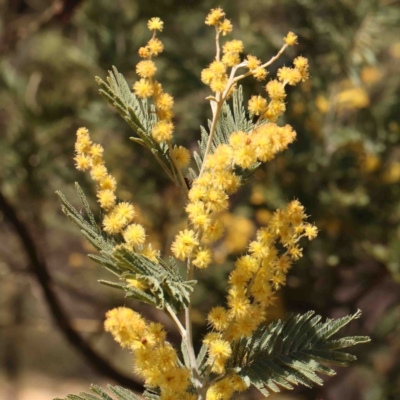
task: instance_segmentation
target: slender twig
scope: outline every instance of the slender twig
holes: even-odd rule
[[[231,88],[234,85],[235,81],[235,77],[236,71],[240,68],[245,67],[247,64],[247,62],[243,62],[239,64],[233,67],[232,67],[227,85],[227,86],[223,93],[222,97],[223,97],[225,100],[228,95]]]
[[[215,98],[213,98],[210,102],[213,114],[212,127],[211,125],[210,133],[206,148],[200,173],[199,174],[199,179],[204,171],[206,159],[211,150],[213,139],[217,124],[220,114],[225,98],[222,93],[218,93]],[[220,33],[218,28],[216,25],[216,34],[215,38],[216,48],[216,58],[215,56],[216,61],[220,61],[220,48],[219,37]]]
[[[215,27],[216,31],[215,41],[216,43],[216,61],[220,61],[220,47],[219,38],[220,32],[217,26]]]
[[[284,44],[277,54],[274,56],[267,62],[261,65],[259,68],[265,68],[269,66],[277,60],[282,54],[288,46],[287,44]],[[244,78],[251,75],[252,73],[252,71],[248,71],[248,72],[238,76],[234,79],[234,83],[235,83]]]
[[[199,178],[201,177],[204,171],[205,167],[205,162],[208,155],[210,153],[212,144],[218,121],[222,108],[223,100],[218,99],[214,113],[212,123],[208,140],[205,152],[201,169],[199,176]]]
[[[169,305],[167,305],[166,308],[169,314],[174,321],[181,335],[183,340],[186,340],[187,336],[187,333],[185,329],[176,315]]]
[[[199,395],[199,399],[202,399],[201,388],[202,390],[202,383],[200,374],[198,370],[196,356],[194,352],[193,344],[192,331],[191,308],[191,296],[190,296],[188,305],[185,309],[185,316],[186,338],[186,344],[187,348],[193,376],[195,383],[196,390],[197,390]],[[189,281],[193,280],[194,270],[192,263],[190,258],[188,258],[187,265],[187,280]]]

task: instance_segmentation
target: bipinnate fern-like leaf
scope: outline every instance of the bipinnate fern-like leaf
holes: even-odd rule
[[[114,386],[108,385],[107,387],[109,391],[114,395],[111,398],[103,389],[96,385],[92,385],[90,389],[91,389],[94,394],[88,393],[81,393],[78,395],[67,395],[64,399],[57,398],[53,400],[140,400],[141,398],[133,393],[129,390],[118,386]]]
[[[113,252],[112,259],[120,272],[120,276],[126,280],[131,278],[140,281],[146,289],[141,290],[126,283],[117,283],[105,281],[100,282],[114,287],[118,287],[126,292],[126,297],[137,299],[161,309],[165,309],[168,304],[174,312],[178,312],[188,305],[190,300],[190,294],[193,290],[196,281],[184,281],[181,276],[174,260],[171,256],[169,263],[161,259],[156,263],[141,255],[133,252],[124,248],[120,248]]]
[[[99,227],[80,186],[76,183],[76,189],[84,207],[85,217],[72,206],[61,192],[56,192],[62,203],[62,211],[81,231],[81,232],[101,254],[89,254],[90,258],[120,278],[118,282],[100,281],[102,283],[125,291],[126,297],[133,298],[161,309],[170,306],[174,312],[178,312],[188,305],[190,294],[196,281],[184,281],[172,256],[168,263],[159,258],[156,263],[146,257],[122,247],[115,247],[123,241],[117,237],[104,234]],[[129,279],[134,279],[142,283],[141,289],[129,284]]]
[[[279,392],[281,388],[292,389],[296,384],[311,387],[315,385],[323,385],[323,380],[316,374],[334,375],[335,371],[325,364],[347,366],[350,362],[356,360],[355,356],[340,350],[354,345],[371,341],[367,336],[354,336],[337,339],[332,339],[332,336],[351,321],[360,317],[361,313],[359,309],[355,314],[338,319],[329,319],[325,322],[321,322],[321,316],[317,315],[312,311],[302,315],[289,314],[285,319],[276,321],[256,331],[252,337],[237,341],[234,345],[232,355],[227,365],[228,369],[235,370],[246,381],[254,385],[266,396],[273,392]]]
[[[149,106],[147,99],[138,99],[131,90],[123,75],[119,73],[115,67],[112,67],[106,82],[99,77],[95,78],[100,87],[99,92],[102,96],[123,118],[131,127],[138,137],[130,137],[131,140],[149,149],[163,169],[172,180],[176,181],[174,173],[174,166],[169,156],[168,145],[164,143],[159,144],[152,138],[151,133],[152,128],[157,121],[157,117],[154,106]]]

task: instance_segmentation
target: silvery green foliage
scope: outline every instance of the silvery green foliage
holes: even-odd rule
[[[175,261],[171,256],[169,264],[158,258],[158,264],[141,255],[123,248],[113,251],[112,263],[114,268],[118,270],[118,274],[121,278],[128,279],[135,279],[143,283],[148,288],[145,290],[141,290],[126,283],[121,283],[105,281],[100,281],[101,283],[124,290],[126,293],[126,297],[133,298],[161,309],[165,309],[168,304],[176,313],[180,311],[189,304],[190,296],[196,281],[183,281]],[[99,257],[90,255],[90,258],[107,267],[109,260],[101,260]]]
[[[235,372],[249,385],[253,385],[267,397],[272,393],[280,392],[281,388],[289,390],[300,384],[311,388],[314,384],[323,385],[323,380],[316,374],[335,375],[335,371],[325,364],[346,366],[352,361],[357,360],[355,356],[340,350],[357,344],[369,342],[370,338],[363,336],[353,336],[336,339],[332,338],[337,332],[351,321],[360,317],[361,313],[359,309],[355,314],[337,319],[330,319],[322,323],[320,316],[311,311],[301,315],[289,314],[285,319],[272,322],[266,327],[259,328],[250,338],[244,338],[234,343],[231,357],[228,361],[226,370],[227,374]],[[110,391],[119,397],[114,398],[110,397],[100,388],[92,385],[92,390],[101,397],[94,396],[90,394],[70,395],[63,399],[54,400],[136,400],[139,398],[128,390],[118,387],[108,387]],[[206,346],[202,347],[198,357],[198,365],[203,376],[207,366],[206,359]],[[144,393],[145,397],[154,400],[160,399],[156,388],[149,388]]]
[[[161,309],[165,309],[169,305],[174,312],[178,312],[188,305],[190,294],[196,281],[184,281],[172,256],[168,263],[159,258],[157,263],[141,255],[124,248],[115,249],[115,246],[123,242],[122,237],[110,236],[101,231],[91,210],[80,186],[76,182],[76,188],[85,210],[85,216],[72,206],[61,192],[56,192],[62,203],[62,211],[81,231],[84,237],[101,253],[88,255],[91,259],[101,265],[120,278],[120,282],[100,281],[102,283],[125,291],[126,297],[133,298]],[[145,284],[146,289],[141,290],[126,283],[126,279],[135,279]]]
[[[108,385],[108,390],[114,395],[111,397],[101,388],[95,385],[91,385],[91,390],[96,394],[82,393],[78,395],[67,395],[67,397],[63,399],[59,398],[53,400],[140,400],[140,397],[136,395],[127,389],[118,386],[114,386]]]
[[[275,321],[257,330],[252,337],[239,340],[234,344],[232,355],[226,367],[235,371],[247,382],[252,384],[260,390],[265,396],[269,396],[270,392],[279,392],[281,388],[290,389],[299,384],[309,387],[316,385],[323,385],[323,380],[316,374],[335,375],[335,371],[324,364],[346,366],[352,361],[356,360],[355,356],[340,350],[345,348],[370,341],[369,337],[361,336],[354,336],[337,339],[331,337],[351,321],[360,317],[361,313],[359,309],[355,314],[337,319],[329,319],[324,322],[320,322],[322,317],[311,311],[301,315],[290,314],[283,319]]]
[[[123,76],[114,66],[108,75],[107,82],[96,76],[97,83],[102,87],[99,91],[103,97],[123,118],[130,126],[138,137],[130,137],[131,140],[149,149],[163,169],[172,180],[175,181],[175,168],[169,156],[168,144],[164,143],[159,144],[152,138],[151,133],[152,128],[157,121],[156,111],[154,106],[149,106],[147,99],[138,99],[131,89]]]

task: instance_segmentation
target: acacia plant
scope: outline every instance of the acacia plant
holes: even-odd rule
[[[89,172],[97,187],[97,197],[101,212],[98,218],[94,216],[80,187],[75,184],[85,210],[85,216],[77,211],[60,192],[62,210],[80,229],[82,233],[99,252],[88,256],[117,276],[119,280],[101,282],[125,291],[125,296],[151,305],[168,313],[178,328],[182,339],[181,349],[177,349],[166,340],[166,332],[162,324],[148,321],[132,309],[121,306],[106,313],[105,328],[122,347],[132,351],[134,359],[134,372],[144,380],[146,391],[142,394],[147,399],[225,400],[253,385],[265,395],[301,384],[310,387],[324,383],[318,374],[335,375],[329,364],[344,366],[356,358],[341,349],[370,340],[362,336],[333,339],[333,335],[352,320],[360,317],[360,312],[343,318],[321,322],[321,317],[311,311],[303,315],[288,314],[284,319],[265,324],[269,306],[274,303],[275,293],[285,284],[287,274],[293,263],[302,256],[301,239],[313,240],[317,234],[317,227],[307,222],[304,207],[296,199],[274,213],[267,225],[258,230],[255,239],[248,244],[248,253],[238,258],[228,280],[226,304],[213,307],[207,315],[210,331],[204,337],[200,350],[197,355],[192,341],[191,298],[196,286],[196,269],[213,268],[213,244],[225,234],[220,214],[229,208],[229,196],[240,190],[260,164],[272,159],[295,140],[296,134],[290,125],[280,126],[276,123],[285,110],[286,87],[295,85],[308,79],[308,61],[302,55],[294,59],[293,66],[278,68],[277,78],[269,79],[265,87],[268,98],[257,95],[251,97],[246,111],[239,81],[248,77],[261,81],[267,78],[268,68],[287,48],[297,43],[296,34],[288,33],[279,52],[268,61],[262,61],[253,55],[241,56],[245,48],[240,40],[226,41],[221,47],[220,38],[232,32],[232,25],[221,8],[216,8],[208,14],[204,23],[215,28],[216,56],[210,65],[202,71],[201,79],[212,90],[207,99],[210,103],[212,116],[207,128],[201,128],[198,153],[173,143],[173,98],[155,78],[157,68],[153,59],[163,51],[163,44],[155,34],[164,27],[160,18],[153,18],[147,23],[153,37],[139,51],[140,61],[135,68],[139,78],[133,85],[133,93],[121,74],[114,67],[106,82],[97,77],[102,96],[120,113],[137,135],[130,140],[150,150],[167,175],[180,188],[187,215],[186,227],[177,234],[171,246],[172,257],[161,254],[147,241],[145,228],[135,221],[135,208],[128,202],[117,201],[117,181],[105,167],[102,145],[93,143],[86,128],[78,128],[75,161],[78,170]],[[102,389],[93,385],[92,390],[98,395],[80,394],[66,399],[112,399]],[[127,389],[109,386],[116,399],[129,400],[140,399]],[[186,266],[186,274],[182,277],[180,265],[182,261]],[[191,156],[195,162],[193,168],[189,168]],[[184,312],[184,323],[179,317]]]

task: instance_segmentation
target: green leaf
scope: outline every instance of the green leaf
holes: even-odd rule
[[[158,264],[141,255],[124,248],[120,248],[113,252],[112,259],[115,261],[117,268],[124,272],[120,275],[123,278],[130,274],[147,285],[148,288],[145,292],[155,298],[157,308],[165,309],[167,304],[176,312],[178,312],[188,305],[190,300],[190,295],[197,281],[184,281],[181,276],[173,258],[167,264],[163,259],[158,259]],[[125,285],[124,290],[132,293],[132,288]]]
[[[206,364],[207,356],[206,358],[208,346],[204,344],[203,344],[197,356],[197,360],[196,360],[200,373],[203,373],[207,365]]]
[[[150,106],[147,99],[139,100],[135,94],[131,90],[123,75],[119,73],[115,67],[112,67],[106,82],[99,77],[95,78],[100,87],[99,92],[102,96],[122,117],[126,121],[139,138],[133,137],[129,139],[149,149],[171,180],[180,185],[174,178],[174,168],[171,164],[168,147],[165,143],[161,145],[154,140],[151,134],[152,129],[157,121],[156,109],[153,105]]]
[[[335,371],[324,364],[347,366],[350,362],[356,360],[355,356],[340,350],[361,343],[367,343],[370,339],[364,336],[353,336],[337,339],[330,338],[351,321],[360,317],[360,311],[346,317],[334,320],[329,319],[320,323],[321,317],[311,311],[302,315],[289,314],[285,319],[272,322],[269,326],[263,327],[256,331],[252,337],[238,340],[233,344],[232,355],[227,364],[227,368],[240,368],[239,375],[244,379],[246,378],[266,396],[273,392],[279,391],[281,387],[292,390],[294,385],[303,385],[309,387],[316,385],[322,385],[323,381],[317,374],[334,375]]]
[[[96,394],[85,393],[81,393],[78,395],[67,395],[67,397],[62,399],[57,398],[53,400],[140,400],[140,397],[136,395],[127,389],[118,386],[114,386],[108,385],[107,387],[110,392],[116,396],[111,397],[101,388],[93,384],[90,389]]]
[[[122,239],[102,234],[91,211],[85,196],[80,186],[76,183],[76,188],[85,210],[86,215],[82,215],[77,209],[72,206],[61,192],[56,192],[62,203],[62,210],[66,215],[81,231],[84,236],[99,250],[100,254],[90,254],[88,257],[120,278],[120,282],[100,281],[101,283],[124,291],[126,296],[157,307],[164,310],[168,304],[175,313],[180,311],[189,304],[190,296],[196,281],[184,281],[173,257],[170,258],[168,263],[159,258],[156,263],[146,257],[124,248],[115,249],[116,245],[122,243]],[[136,279],[145,284],[146,289],[141,290],[126,283],[126,279]]]
[[[181,351],[185,366],[190,369],[191,367],[190,361],[189,354],[186,342],[185,340],[182,340],[181,345]]]

